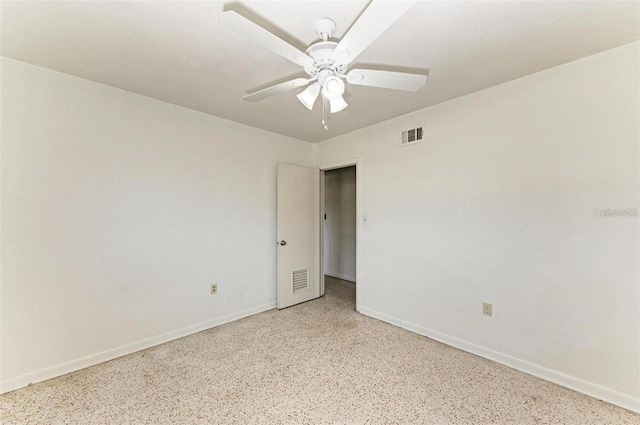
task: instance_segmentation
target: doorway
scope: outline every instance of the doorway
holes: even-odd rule
[[[356,309],[357,301],[357,235],[358,231],[357,184],[357,164],[350,164],[321,170],[321,255],[321,295],[327,294],[341,297],[345,301],[349,300],[354,304],[352,308]]]
[[[325,294],[325,222],[332,218],[330,234],[334,237],[347,238],[347,244],[335,239],[328,239],[329,246],[327,258],[331,279],[339,279],[352,285],[352,298],[355,298],[355,310],[359,312],[362,285],[359,241],[361,225],[366,225],[367,221],[361,210],[361,191],[360,160],[356,159],[315,168],[283,163],[277,165],[277,308],[282,309],[317,298]],[[325,219],[325,175],[331,171],[351,167],[345,174],[350,174],[351,180],[337,189],[340,201],[335,208],[330,208]],[[344,225],[335,222],[336,217],[349,222]],[[340,209],[347,206],[348,212],[340,213],[336,208]],[[347,248],[336,248],[336,244],[341,244]],[[337,197],[330,193],[331,200]],[[355,245],[355,260],[352,252]],[[336,192],[331,186],[329,192]],[[352,211],[355,202],[355,215]],[[355,262],[355,275],[352,271]],[[330,174],[329,181],[334,175]]]

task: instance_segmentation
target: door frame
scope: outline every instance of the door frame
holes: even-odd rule
[[[361,274],[361,258],[360,251],[361,219],[362,215],[361,206],[362,181],[361,174],[362,162],[360,157],[353,159],[322,164],[318,167],[320,171],[320,296],[324,296],[325,290],[324,249],[324,220],[325,188],[325,172],[331,170],[353,166],[356,166],[356,311],[360,312],[361,287],[362,289]]]

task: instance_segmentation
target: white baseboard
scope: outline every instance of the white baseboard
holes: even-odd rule
[[[366,315],[430,338],[451,346],[507,366],[576,391],[618,406],[636,413],[640,413],[640,400],[633,397],[605,387],[579,379],[551,369],[492,350],[458,338],[412,323],[361,306],[359,312]]]
[[[328,276],[343,280],[348,281],[354,283],[356,282],[356,279],[354,277],[350,276],[348,276],[336,273],[329,273],[325,272],[326,276]]]
[[[276,307],[277,303],[273,302],[227,315],[222,317],[199,323],[153,337],[114,348],[86,356],[53,366],[42,369],[0,382],[0,394],[12,391],[29,385],[47,380],[73,372],[126,355],[199,332],[246,317],[272,309]]]

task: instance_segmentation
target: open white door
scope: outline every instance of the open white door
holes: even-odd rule
[[[277,222],[278,244],[277,261],[278,275],[277,308],[281,309],[319,297],[320,225],[319,215],[320,201],[320,190],[319,170],[311,168],[286,164],[279,164],[277,176]]]

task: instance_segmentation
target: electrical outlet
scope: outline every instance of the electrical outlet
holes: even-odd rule
[[[483,311],[482,309],[483,315],[487,316],[492,317],[492,304],[488,303],[483,303]]]
[[[210,294],[212,295],[217,294],[217,284],[211,284],[210,287]]]

